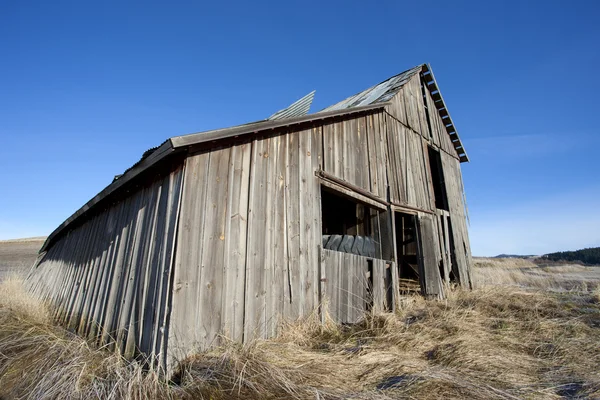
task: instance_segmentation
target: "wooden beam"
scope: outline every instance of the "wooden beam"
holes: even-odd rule
[[[269,120],[262,121],[221,129],[173,137],[170,140],[174,148],[176,148],[203,143],[212,142],[224,139],[269,131],[309,122],[316,122],[331,118],[349,115],[381,109],[386,107],[390,103],[384,102],[363,106],[326,112],[317,113],[299,117],[273,121]]]
[[[403,204],[400,204],[392,202],[391,201],[390,206],[393,211],[400,212],[413,215],[417,215],[418,212],[420,212],[428,214],[435,214],[431,210],[427,210]]]
[[[361,188],[323,171],[320,170],[315,172],[315,175],[320,178],[322,185],[365,204],[370,205],[378,209],[385,211],[390,203]]]

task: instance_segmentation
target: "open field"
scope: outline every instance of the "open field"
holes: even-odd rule
[[[36,237],[32,238],[0,241],[0,283],[9,276],[15,274],[19,276],[25,276],[35,260],[39,251],[46,237]]]
[[[282,326],[279,337],[245,346],[225,342],[221,348],[194,356],[187,360],[169,384],[152,373],[145,373],[139,364],[126,362],[116,355],[93,345],[52,324],[47,309],[25,293],[17,280],[6,280],[0,289],[0,398],[104,398],[125,399],[160,398],[183,399],[194,398],[217,399],[430,399],[449,398],[502,399],[559,399],[600,398],[600,306],[599,269],[570,265],[539,268],[527,260],[503,259],[476,259],[474,274],[478,288],[473,291],[454,290],[446,301],[426,300],[419,296],[406,297],[395,314],[368,314],[362,323],[344,326],[328,323],[322,325],[314,318]]]

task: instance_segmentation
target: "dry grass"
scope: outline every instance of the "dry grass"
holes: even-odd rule
[[[153,374],[146,374],[139,365],[128,363],[116,354],[91,346],[83,339],[51,323],[48,310],[24,291],[21,282],[15,279],[9,279],[0,284],[0,398],[5,399],[21,398],[28,399],[91,399],[95,398],[112,399],[126,399],[165,398],[172,397],[170,389]]]
[[[550,266],[540,266],[529,260],[512,258],[499,259],[493,258],[474,258],[474,265],[475,284],[480,287],[495,286],[513,286],[523,288],[533,288],[554,291],[587,291],[589,286],[593,288],[598,286],[598,279],[600,279],[600,267],[588,267],[576,264],[554,264]]]
[[[600,288],[575,283],[556,272],[536,270],[526,261],[478,260],[474,273],[479,288],[471,292],[453,291],[446,301],[429,301],[417,296],[407,298],[395,314],[368,315],[359,325],[342,326],[329,322],[322,325],[315,317],[283,326],[278,338],[242,346],[232,343],[186,360],[170,384],[163,383],[154,374],[144,374],[141,368],[103,350],[95,350],[82,340],[49,323],[37,303],[18,291],[18,284],[11,282],[12,292],[0,288],[0,398],[183,398],[228,399],[373,399],[406,398],[433,399],[446,398],[505,399],[600,398]]]

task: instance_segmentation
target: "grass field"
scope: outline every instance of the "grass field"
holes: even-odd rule
[[[36,259],[37,254],[46,237],[35,237],[26,239],[8,240],[0,241],[0,283],[7,277],[16,275],[23,277],[27,272]]]
[[[402,398],[435,399],[444,398],[509,399],[600,398],[600,290],[599,285],[600,269],[575,266],[540,267],[526,260],[477,258],[474,270],[477,287],[474,291],[454,290],[446,301],[429,301],[418,296],[406,297],[395,314],[367,314],[361,323],[354,325],[321,324],[314,318],[283,325],[279,337],[242,346],[232,343],[186,360],[171,382],[165,382],[152,373],[144,373],[141,367],[103,349],[96,349],[82,339],[52,324],[45,307],[27,295],[17,279],[5,280],[0,288],[0,398],[52,399],[57,398],[88,398],[140,399],[144,398],[267,399],[381,399]]]

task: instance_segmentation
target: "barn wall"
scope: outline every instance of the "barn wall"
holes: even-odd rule
[[[466,287],[472,287],[470,274],[471,260],[462,181],[459,158],[445,127],[445,123],[436,109],[430,90],[421,88],[421,78],[416,74],[391,100],[385,110],[386,114],[388,151],[388,181],[390,188],[390,200],[394,203],[420,209],[419,217],[421,221],[423,260],[429,285],[425,285],[425,294],[443,297],[441,280],[448,281],[451,269],[459,282]],[[440,151],[449,205],[449,212],[436,210],[427,147],[428,145]],[[453,247],[454,257],[450,257],[450,247]],[[449,219],[451,224],[442,222]]]
[[[427,157],[426,144],[422,136],[405,126],[391,115],[386,116],[387,127],[388,149],[390,162],[387,166],[390,190],[390,200],[394,203],[416,208],[427,211],[433,211],[435,206],[431,186],[431,179]]]
[[[401,88],[395,96],[390,99],[389,104],[386,108],[386,112],[400,122],[406,127],[429,140],[429,131],[423,99],[419,74],[416,74]]]
[[[469,238],[468,233],[463,183],[460,168],[460,162],[456,159],[444,153],[441,153],[442,160],[445,177],[446,188],[448,192],[449,208],[452,232],[448,232],[454,244],[456,260],[452,266],[455,275],[463,287],[472,288],[472,284],[471,271],[472,263]]]
[[[167,313],[174,238],[181,189],[182,167],[178,166],[165,176],[141,188],[133,190],[129,196],[91,217],[59,239],[51,246],[38,265],[33,268],[27,280],[27,286],[32,293],[55,307],[57,320],[83,336],[98,343],[117,347],[127,358],[140,353],[147,355],[158,355],[166,345],[164,333],[167,328]]]
[[[424,264],[423,290],[425,294],[436,297],[444,297],[444,291],[439,269],[444,253],[440,244],[431,174],[429,170],[429,163],[427,147],[430,136],[420,83],[416,75],[392,100],[389,110],[345,120],[331,122],[323,126],[323,168],[325,172],[367,191],[385,201],[389,200],[394,204],[406,207],[419,215],[422,221],[420,225],[423,237],[421,243],[423,254],[422,260]],[[425,138],[420,132],[425,132]]]
[[[334,121],[323,126],[323,170],[351,184],[370,192],[381,199],[386,200],[387,181],[385,167],[387,160],[385,117],[382,112],[371,114],[350,119]]]
[[[379,259],[371,259],[362,256],[323,249],[321,253],[321,290],[324,308],[326,316],[339,323],[355,323],[365,316],[365,309],[372,308],[379,312],[386,310],[390,310],[394,307],[393,300],[394,294],[387,294],[388,290],[393,291],[393,285],[397,286],[397,280],[395,263]]]
[[[256,139],[247,143],[192,155],[187,158],[177,246],[169,345],[171,359],[180,359],[194,350],[207,348],[216,344],[219,333],[238,341],[275,335],[280,318],[295,319],[313,312],[319,301],[318,268],[318,245],[321,241],[320,208],[320,188],[315,174],[320,164],[321,127]]]
[[[429,111],[429,116],[431,124],[431,128],[434,144],[448,155],[458,159],[458,156],[445,127],[445,123],[437,111],[434,101],[429,90],[425,90],[427,107]]]

